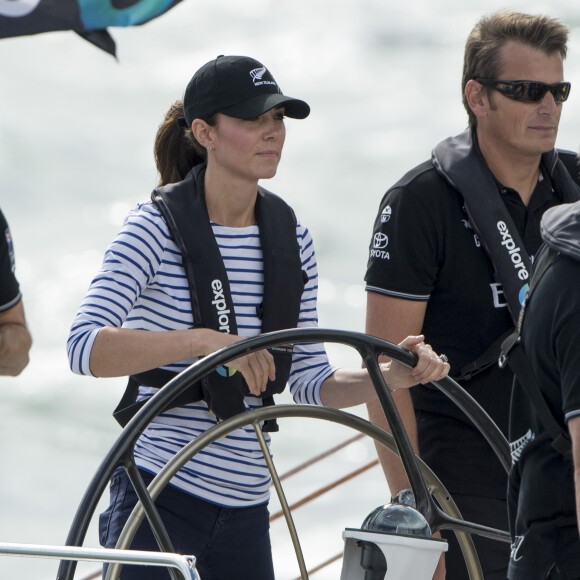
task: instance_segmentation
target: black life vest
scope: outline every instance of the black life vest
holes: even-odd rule
[[[545,428],[551,435],[553,448],[567,458],[572,459],[572,445],[569,432],[552,413],[530,364],[521,339],[522,330],[525,319],[526,309],[540,280],[554,263],[563,256],[580,262],[580,202],[564,204],[548,209],[543,215],[541,223],[541,234],[544,241],[536,257],[529,291],[521,310],[516,328],[503,343],[499,366],[509,365],[514,374],[514,383],[519,382],[523,387],[533,406]]]
[[[212,230],[205,201],[204,186],[205,165],[198,165],[189,172],[183,181],[156,189],[152,194],[152,200],[162,213],[172,237],[180,249],[189,289],[195,328],[203,327],[237,335],[234,307],[225,266]],[[263,254],[264,282],[263,302],[257,309],[257,315],[262,320],[262,333],[297,327],[303,289],[308,278],[302,268],[299,246],[296,237],[296,218],[292,208],[278,196],[259,187],[255,210]],[[218,418],[224,419],[245,411],[243,399],[249,391],[241,373],[225,368],[219,368],[192,386],[171,403],[172,407],[203,400]],[[177,374],[164,369],[153,369],[130,377],[125,393],[113,415],[123,427],[146,401],[136,402],[139,384],[160,388]],[[289,376],[292,360],[292,345],[271,348],[276,367],[276,379],[269,382],[262,396],[265,405],[273,404],[272,395],[283,392]],[[267,428],[274,430],[276,425],[272,424]]]
[[[459,135],[443,140],[432,151],[432,162],[438,172],[464,198],[466,211],[475,230],[494,267],[496,278],[500,280],[514,326],[517,322],[521,306],[528,290],[532,261],[528,255],[515,225],[499,193],[492,173],[483,162],[476,148],[472,132],[468,129]],[[554,149],[542,155],[542,164],[548,172],[555,189],[564,204],[580,200],[578,155]],[[475,360],[461,368],[453,378],[457,380],[468,380],[498,361],[501,349],[501,344],[512,331],[511,329],[498,338]]]

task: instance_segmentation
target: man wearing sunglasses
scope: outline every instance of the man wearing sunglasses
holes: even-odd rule
[[[482,18],[470,33],[465,48],[462,90],[470,127],[463,133],[445,140],[434,148],[431,159],[411,170],[384,194],[375,223],[366,276],[367,304],[366,332],[396,343],[409,334],[423,333],[436,350],[445,354],[451,365],[451,375],[478,401],[507,436],[512,374],[497,365],[502,340],[513,328],[527,290],[533,257],[541,243],[539,223],[546,208],[580,199],[578,160],[576,154],[554,149],[562,107],[571,92],[563,71],[569,29],[553,18],[502,11]],[[419,453],[447,487],[465,519],[507,531],[506,474],[483,436],[448,398],[433,387],[418,387],[393,395],[412,440],[417,442]],[[485,580],[506,579],[510,550],[509,544],[473,536]],[[436,573],[436,579],[461,580],[468,576],[453,532],[441,532],[451,545]],[[377,449],[393,496],[409,499],[408,482],[399,460],[387,450]],[[376,424],[387,426],[379,405],[370,405],[369,416]]]

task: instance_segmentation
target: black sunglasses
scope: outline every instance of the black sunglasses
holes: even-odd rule
[[[559,104],[567,100],[570,92],[571,84],[568,82],[561,82],[550,84],[535,81],[521,80],[514,81],[497,79],[475,78],[476,81],[499,92],[510,99],[523,102],[540,102],[549,90],[553,96],[555,103]]]

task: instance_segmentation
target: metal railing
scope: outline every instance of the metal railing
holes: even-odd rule
[[[87,548],[83,547],[6,543],[0,542],[0,555],[54,559],[72,561],[95,561],[105,563],[114,563],[133,564],[171,568],[179,571],[183,580],[201,580],[194,565],[196,561],[195,556],[188,556],[164,552],[153,552],[133,550],[121,550],[102,548]],[[91,573],[91,577],[96,577]]]

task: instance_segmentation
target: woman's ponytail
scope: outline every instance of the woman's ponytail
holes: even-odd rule
[[[158,129],[155,140],[154,149],[155,162],[159,175],[158,186],[181,181],[194,166],[207,161],[207,154],[204,148],[196,141],[190,127],[182,126],[184,114],[183,109],[183,100],[179,100],[171,105]]]

